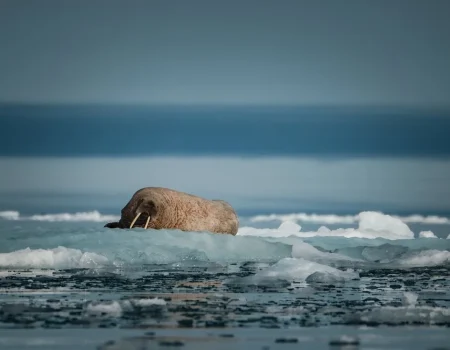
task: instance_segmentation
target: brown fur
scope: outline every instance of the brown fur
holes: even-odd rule
[[[220,200],[209,200],[186,193],[159,187],[146,187],[137,191],[126,205],[121,212],[121,218],[119,222],[110,223],[105,225],[105,227],[114,228],[129,228],[131,223],[138,213],[142,213],[135,223],[133,227],[139,227],[144,228],[148,217],[150,217],[148,228],[157,229],[178,229],[184,231],[206,231],[214,233],[219,233],[235,235],[237,234],[239,223],[237,215],[233,208],[227,202]]]

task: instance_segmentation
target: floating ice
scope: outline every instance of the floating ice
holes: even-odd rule
[[[419,233],[419,237],[422,238],[439,238],[431,231],[422,231]]]
[[[409,267],[415,267],[436,266],[450,263],[450,251],[444,251],[436,250],[432,250],[414,251],[410,252],[400,259],[399,258],[398,264]]]
[[[153,305],[164,306],[168,303],[163,299],[159,298],[155,297],[157,298],[151,298],[135,299],[132,301],[134,305],[142,307],[147,307]]]
[[[360,222],[361,218],[360,214],[353,215],[320,214],[297,213],[281,214],[259,215],[248,218],[250,222],[267,222],[272,221],[291,222],[295,223],[300,222],[332,225],[341,224],[352,224]],[[92,221],[97,222],[116,221],[121,217],[114,215],[105,215],[96,210],[88,212],[65,213],[47,214],[37,214],[29,216],[21,216],[19,212],[14,210],[0,211],[0,218],[11,220],[24,220],[47,221],[53,222],[58,221]],[[450,224],[450,218],[433,215],[426,216],[415,214],[416,215],[404,216],[391,215],[391,217],[399,220],[405,223],[434,224]]]
[[[301,230],[301,226],[294,222],[290,221],[284,221],[286,222],[282,222],[278,229],[279,231],[286,232],[297,232]]]
[[[358,215],[359,221],[359,225],[357,229],[352,228],[331,230],[325,227],[321,227],[318,231],[312,232],[301,232],[301,227],[290,221],[282,223],[278,229],[260,229],[249,227],[243,227],[238,230],[238,235],[245,235],[267,237],[287,237],[291,236],[303,237],[326,236],[338,236],[350,238],[383,238],[392,240],[399,239],[407,239],[414,238],[414,235],[407,225],[397,218],[377,212],[362,212]]]
[[[359,338],[346,335],[342,335],[340,338],[333,340],[332,339],[329,343],[330,346],[336,346],[344,348],[353,348],[360,344]]]
[[[61,269],[68,268],[92,268],[104,265],[108,263],[108,259],[101,255],[94,253],[80,251],[82,250],[59,247],[54,249],[32,249],[28,248],[8,253],[0,253],[0,267],[13,267],[26,268],[30,267],[49,268]]]
[[[410,216],[402,217],[398,216],[394,216],[406,223],[412,223],[431,224],[450,224],[450,218],[431,215],[432,216],[412,215]]]
[[[325,265],[314,262],[301,258],[284,258],[273,265],[265,269],[259,271],[255,274],[250,276],[234,278],[224,283],[236,287],[250,287],[255,286],[278,289],[290,286],[292,282],[323,283],[331,283],[342,282],[353,279],[359,278],[359,274],[351,270],[344,271]]]
[[[123,311],[122,307],[118,301],[110,301],[112,302],[107,302],[93,303],[91,302],[87,304],[85,311],[87,314],[95,316],[100,316],[119,317],[121,316]]]
[[[71,214],[71,213],[50,214],[42,215],[34,215],[28,218],[29,220],[38,221],[47,221],[51,222],[66,221],[90,221],[97,222],[116,221],[120,219],[120,217],[112,215],[105,215],[101,214],[97,211],[93,211],[89,212],[79,212]]]
[[[20,213],[17,211],[0,211],[0,218],[10,220],[18,220],[20,216]]]
[[[277,214],[263,215],[254,216],[250,218],[251,223],[252,222],[283,221],[281,222],[290,221],[296,222],[295,221],[315,223],[334,224],[351,224],[356,222],[358,218],[350,215],[342,216],[332,214],[328,215],[313,214],[301,213],[294,213],[292,214],[287,214],[281,215]]]
[[[320,263],[327,264],[331,262],[337,262],[360,261],[350,257],[339,254],[327,252],[323,252],[319,250],[310,244],[301,241],[293,243],[292,252],[292,258],[301,258]]]
[[[418,297],[419,296],[415,293],[411,292],[404,292],[403,297],[403,301],[405,305],[406,306],[411,307],[415,307],[417,303]]]
[[[391,262],[406,253],[409,249],[406,247],[397,245],[387,244],[381,244],[383,245],[372,247],[364,247],[360,255],[366,260],[372,262],[386,263]]]
[[[292,213],[290,214],[280,214],[260,215],[254,216],[250,218],[250,222],[287,221],[326,224],[352,224],[360,221],[359,215],[346,215],[324,214],[293,213]],[[428,216],[417,215],[404,216],[391,216],[405,223],[439,224],[450,224],[450,218],[432,215]]]
[[[337,229],[333,230],[322,226],[316,231],[302,233],[300,225],[294,222],[283,222],[278,229],[260,229],[249,227],[241,228],[236,236],[215,234],[204,232],[184,232],[177,230],[112,230],[104,228],[102,224],[84,225],[63,223],[57,224],[29,222],[19,225],[3,222],[0,226],[0,267],[67,268],[107,266],[126,267],[147,264],[173,264],[178,268],[189,266],[214,266],[221,269],[224,264],[235,262],[255,262],[272,264],[284,258],[301,258],[311,262],[340,268],[373,267],[377,264],[392,264],[404,266],[432,266],[448,263],[450,240],[428,239],[415,239],[413,234],[406,224],[390,216],[372,212],[364,212],[359,215],[361,220],[358,228]]]
[[[311,275],[317,272],[323,273],[329,276],[331,275],[338,279],[345,280],[355,279],[359,277],[358,273],[350,271],[344,271],[325,265],[306,260],[302,258],[284,258],[267,269],[257,273],[255,277],[266,277],[282,279],[293,281],[304,281]]]
[[[377,212],[362,212],[358,215],[360,220],[358,229],[363,232],[370,232],[383,233],[384,238],[389,238],[389,236],[394,236],[404,238],[413,238],[414,235],[407,225],[397,218]]]
[[[102,228],[97,231],[86,233],[84,228],[78,228],[74,233],[70,231],[64,234],[48,235],[43,240],[42,236],[11,240],[0,236],[0,249],[9,252],[0,254],[0,266],[23,266],[39,268],[45,267],[58,268],[93,267],[97,264],[123,267],[147,264],[163,264],[178,263],[182,266],[206,262],[211,263],[241,262],[248,261],[277,261],[282,258],[291,256],[292,246],[288,244],[279,242],[271,242],[255,237],[244,237],[197,232],[184,232],[176,230],[146,230],[142,229],[128,230],[111,230]],[[30,247],[25,250],[20,247]]]
[[[250,227],[243,227],[239,228],[238,233],[239,236],[247,236],[270,237],[288,237],[294,235],[300,235],[301,226],[293,222],[286,221],[288,222],[282,222],[278,229],[263,228],[261,229]]]
[[[346,280],[342,276],[333,274],[334,273],[326,272],[314,272],[306,278],[306,282],[311,284],[318,283],[332,283],[343,282]]]
[[[164,299],[156,298],[129,299],[116,301],[117,300],[97,302],[88,302],[86,305],[84,310],[87,315],[96,317],[100,316],[104,318],[115,318],[120,317],[124,314],[130,312],[142,312],[142,311],[159,313],[165,309],[167,303]]]
[[[38,214],[30,216],[21,216],[18,211],[4,211],[0,212],[0,218],[8,220],[16,220],[37,221],[60,222],[68,221],[69,222],[87,221],[98,222],[117,221],[121,218],[119,216],[102,214],[95,210],[96,211],[84,212],[68,213],[46,214]]]
[[[446,308],[422,306],[424,307],[415,307],[408,306],[404,307],[384,307],[376,309],[363,311],[350,315],[350,319],[354,322],[358,322],[364,324],[388,324],[392,325],[417,324],[426,324],[430,325],[435,324],[448,324],[450,321],[450,309]]]

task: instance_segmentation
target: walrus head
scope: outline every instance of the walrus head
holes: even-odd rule
[[[146,198],[145,197],[140,199],[136,202],[136,206],[132,206],[135,208],[130,208],[125,207],[122,211],[122,218],[133,217],[129,227],[131,230],[135,225],[142,227],[145,219],[145,224],[144,228],[147,229],[151,220],[156,218],[157,211],[157,207],[155,203],[152,199]],[[130,209],[132,210],[130,214]]]

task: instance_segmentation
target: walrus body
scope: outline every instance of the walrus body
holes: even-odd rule
[[[120,221],[106,224],[105,227],[114,228],[131,228],[136,227],[158,229],[178,229],[184,231],[206,231],[214,233],[218,233],[236,235],[238,229],[239,223],[237,215],[233,208],[227,202],[220,200],[210,200],[186,193],[159,187],[147,187],[137,191],[122,210]]]

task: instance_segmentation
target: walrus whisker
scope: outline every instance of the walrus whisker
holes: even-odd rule
[[[138,213],[132,222],[130,226],[130,230],[134,225],[135,223],[138,219],[142,213]]]
[[[147,229],[149,222],[151,218],[151,216],[148,216],[144,229]]]

